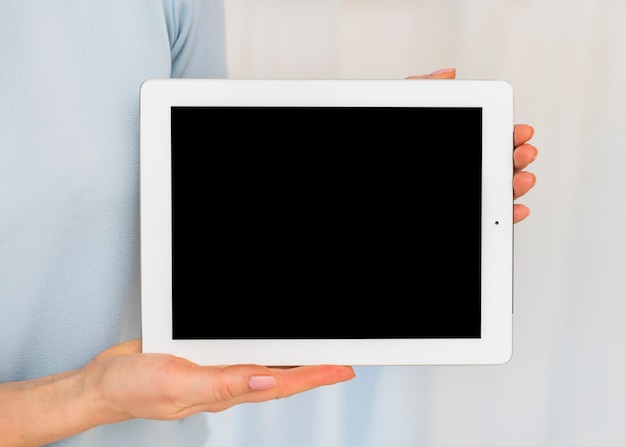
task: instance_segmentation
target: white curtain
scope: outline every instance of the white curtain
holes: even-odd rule
[[[515,299],[513,359],[507,365],[470,367],[356,367],[357,378],[348,383],[324,388],[276,402],[246,405],[208,416],[211,438],[206,447],[555,447],[626,446],[626,143],[626,56],[626,1],[617,0],[226,0],[230,70],[232,78],[398,78],[456,66],[458,79],[505,79],[514,86],[516,122],[527,122],[537,129],[533,141],[541,153],[532,167],[539,183],[522,201],[531,207],[533,215],[515,227]]]

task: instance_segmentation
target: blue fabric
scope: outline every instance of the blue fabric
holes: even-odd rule
[[[23,380],[80,367],[100,351],[119,342],[139,336],[139,202],[138,99],[140,84],[148,78],[179,77],[226,77],[223,0],[22,0],[0,3],[0,291],[0,382]],[[59,443],[64,446],[135,446],[182,445],[173,441],[175,434],[186,446],[201,445],[207,432],[203,415],[183,421],[168,422],[136,421],[99,428]]]

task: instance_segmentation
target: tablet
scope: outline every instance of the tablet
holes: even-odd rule
[[[512,356],[513,292],[513,234],[512,209],[513,91],[508,82],[496,80],[285,80],[157,79],[146,81],[140,90],[141,290],[143,352],[170,353],[204,365],[252,363],[267,365],[343,364],[348,365],[461,365],[506,363]]]

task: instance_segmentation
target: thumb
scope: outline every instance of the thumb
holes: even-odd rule
[[[423,75],[417,75],[409,76],[405,79],[454,79],[456,75],[456,68],[444,68],[435,71],[429,74]]]
[[[125,355],[136,354],[141,352],[141,339],[137,338],[112,346],[98,354],[96,358],[110,357],[117,356]]]

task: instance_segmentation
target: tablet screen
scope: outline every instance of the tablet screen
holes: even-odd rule
[[[185,339],[481,338],[481,218],[482,108],[474,107],[205,107],[171,107],[172,244],[172,338]],[[225,138],[223,129],[236,129]]]

